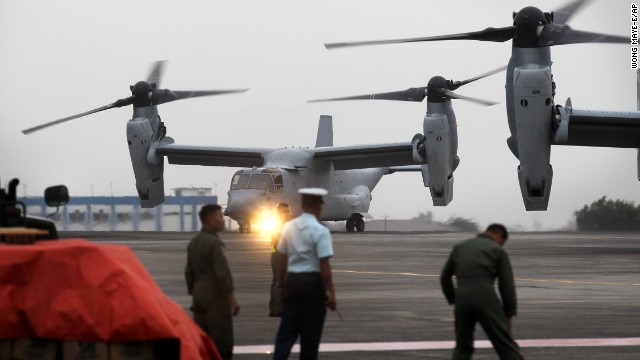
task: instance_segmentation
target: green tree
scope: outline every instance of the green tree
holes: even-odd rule
[[[586,205],[581,209],[574,213],[576,221],[577,229],[581,231],[635,231],[640,230],[640,206],[636,206],[633,202],[628,202],[621,200],[609,200],[604,196],[588,206]]]
[[[471,219],[460,217],[452,217],[448,219],[447,224],[462,231],[469,232],[479,232],[479,227],[478,223]]]
[[[415,217],[411,220],[420,220],[428,223],[433,222],[433,213],[430,211],[426,211],[428,212],[419,212],[418,216]]]

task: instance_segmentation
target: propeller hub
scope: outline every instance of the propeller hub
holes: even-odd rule
[[[130,87],[132,93],[135,97],[133,103],[134,107],[146,107],[152,105],[152,100],[150,95],[152,92],[154,87],[149,83],[145,81],[139,81],[134,85]]]
[[[427,101],[433,103],[440,103],[452,100],[451,98],[445,94],[442,90],[450,90],[451,81],[446,80],[443,76],[433,76],[429,81],[427,87]]]
[[[518,12],[514,14],[514,20],[513,25],[517,27],[517,31],[513,39],[513,46],[520,48],[534,48],[538,46],[538,28],[552,22],[551,21],[552,17],[550,13],[546,13],[535,7],[531,6],[522,9]]]

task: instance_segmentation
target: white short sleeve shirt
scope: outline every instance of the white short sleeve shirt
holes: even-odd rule
[[[321,224],[316,217],[308,213],[302,213],[300,216],[286,223],[281,233],[281,237],[277,249],[278,252],[288,255],[288,272],[296,273],[307,272],[319,272],[320,268],[319,259],[333,256],[332,241],[328,228]]]

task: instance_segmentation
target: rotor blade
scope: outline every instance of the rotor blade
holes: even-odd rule
[[[381,93],[366,95],[353,96],[336,98],[324,99],[310,100],[306,103],[321,102],[333,101],[350,100],[384,100],[407,101],[419,102],[423,101],[426,96],[426,91],[427,87],[422,87],[418,88],[411,88],[406,90],[393,92]]]
[[[113,103],[79,114],[67,117],[53,121],[30,128],[23,130],[23,134],[27,135],[36,131],[55,125],[62,123],[85,116],[113,108],[115,108],[133,104],[134,95],[126,98],[120,99]]]
[[[475,81],[503,71],[507,69],[507,65],[500,67],[480,75],[466,80],[453,82],[452,86],[452,90],[454,90],[462,86]]]
[[[494,102],[466,96],[460,95],[446,89],[440,89],[441,92],[454,99],[457,99],[464,100],[472,102],[483,105],[484,106],[490,106],[498,104],[497,102]]]
[[[161,60],[163,61],[157,61],[153,63],[152,62],[152,67],[150,72],[147,78],[146,82],[150,84],[155,83],[158,88],[160,87],[164,71],[164,68],[167,61],[165,60]]]
[[[553,11],[554,17],[553,23],[558,24],[566,24],[572,15],[573,15],[583,6],[592,0],[575,0],[575,1],[568,3],[562,7]]]
[[[422,42],[429,41],[452,40],[473,40],[484,41],[503,42],[512,39],[517,29],[514,25],[509,27],[497,28],[487,28],[481,31],[440,36],[402,39],[371,41],[353,42],[337,43],[329,43],[324,45],[328,49],[372,45],[392,44],[401,43]]]
[[[166,89],[160,89],[158,90],[154,90],[153,93],[154,104],[160,104],[167,103],[172,101],[185,99],[190,98],[206,96],[221,95],[235,93],[244,93],[250,89],[217,90],[188,91],[174,91]]]
[[[630,44],[632,40],[628,37],[596,33],[576,30],[567,25],[558,26],[553,24],[548,24],[543,27],[538,39],[538,47],[583,43],[617,43]]]

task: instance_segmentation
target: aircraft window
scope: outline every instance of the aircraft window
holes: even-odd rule
[[[274,178],[274,184],[275,192],[282,192],[283,190],[284,185],[283,183],[283,179],[282,175],[279,175]]]
[[[273,192],[273,180],[271,176],[266,174],[253,174],[249,182],[248,189],[254,189],[265,190]]]
[[[245,189],[246,188],[249,181],[249,174],[235,174],[232,179],[231,186],[231,190],[241,189]]]

